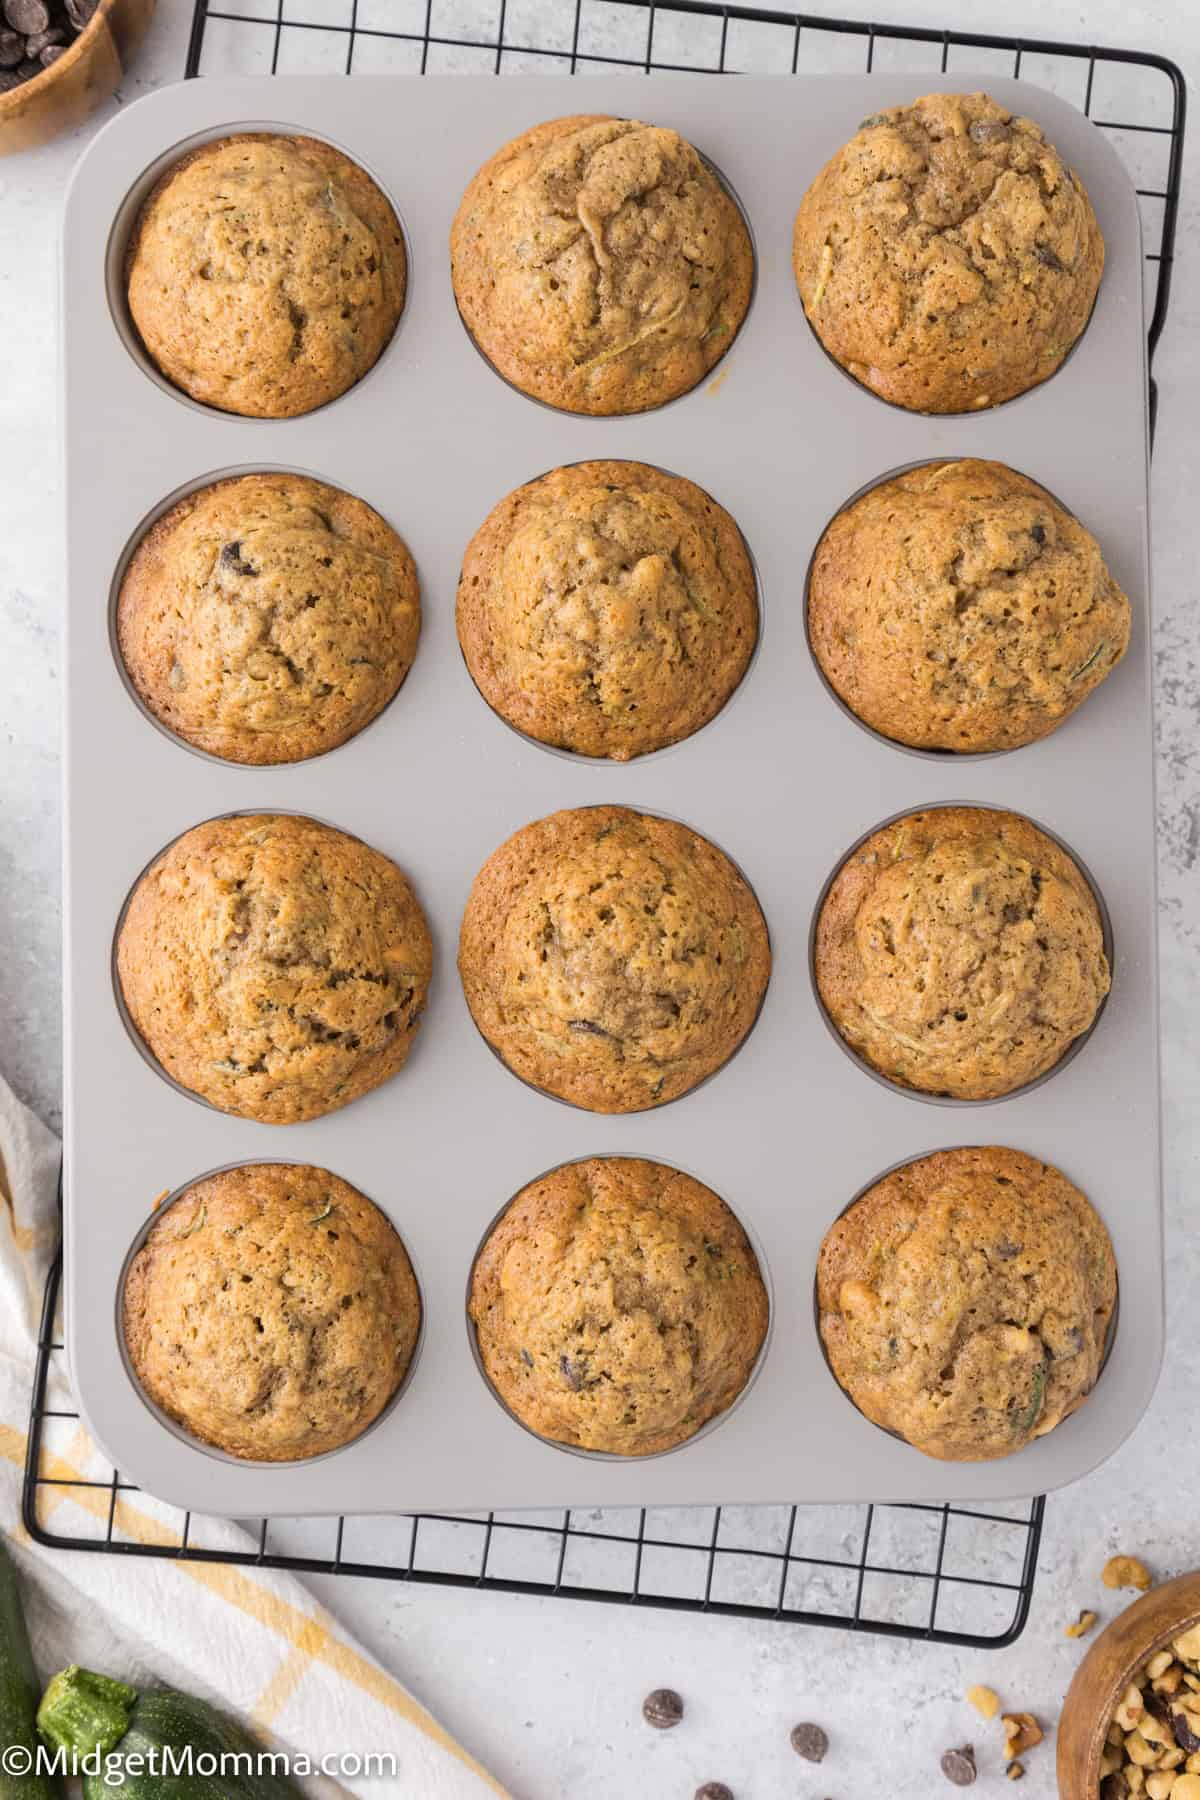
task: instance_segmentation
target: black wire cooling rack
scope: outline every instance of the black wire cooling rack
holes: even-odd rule
[[[985,1648],[1009,1645],[1024,1629],[1032,1594],[1045,1500],[988,1508],[930,1504],[595,1510],[248,1521],[238,1536],[226,1525],[153,1503],[153,1530],[134,1524],[136,1488],[114,1471],[92,1475],[74,1467],[66,1449],[79,1440],[57,1319],[61,1257],[46,1281],[23,1488],[23,1520],[34,1540],[55,1548],[206,1561],[624,1603],[826,1626]],[[1111,138],[1135,178],[1142,213],[1150,355],[1166,323],[1177,218],[1186,102],[1183,74],[1167,59],[1136,51],[831,19],[694,0],[196,0],[185,74],[606,71],[731,73],[954,72],[1020,76],[1077,104]],[[52,1530],[48,1521],[63,1498],[92,1527],[88,1534]],[[1151,428],[1158,394],[1150,381]]]

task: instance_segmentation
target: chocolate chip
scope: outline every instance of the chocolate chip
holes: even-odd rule
[[[41,51],[39,59],[40,63],[43,68],[49,67],[60,57],[65,53],[65,46],[59,45],[48,45]]]
[[[522,1348],[520,1352],[521,1359],[526,1366],[532,1369],[534,1366],[534,1361],[527,1349]]]
[[[23,40],[18,33],[8,30],[0,31],[0,69],[13,69],[20,63],[25,53]]]
[[[589,1019],[577,1019],[569,1021],[569,1029],[575,1032],[605,1037],[611,1035],[602,1027]]]
[[[10,91],[21,85],[21,77],[16,69],[12,69],[0,67],[0,94]]]
[[[99,0],[65,0],[65,9],[69,22],[77,32],[82,32],[90,22],[96,10]]]
[[[726,1784],[717,1781],[703,1783],[695,1792],[694,1800],[736,1800],[733,1792]]]
[[[28,37],[25,44],[26,55],[31,58],[40,58],[43,51],[49,46],[62,44],[65,38],[65,31],[52,27]]]
[[[560,1355],[560,1368],[564,1378],[572,1391],[579,1392],[583,1386],[583,1376],[580,1367],[565,1355]]]
[[[1038,246],[1036,250],[1037,259],[1043,265],[1055,271],[1062,271],[1065,265],[1061,261],[1053,249],[1047,246]]]
[[[1021,1247],[1005,1237],[997,1243],[995,1253],[998,1259],[1004,1261],[1013,1260],[1019,1253]]]
[[[679,1724],[684,1716],[684,1704],[681,1697],[674,1689],[659,1688],[647,1695],[642,1706],[643,1717],[648,1724],[659,1730],[669,1729]]]
[[[19,78],[23,81],[30,79],[41,72],[41,65],[36,59],[25,57],[18,66],[16,72]]]
[[[964,1787],[974,1784],[977,1774],[975,1755],[973,1745],[965,1745],[958,1748],[948,1750],[942,1755],[940,1763],[941,1769],[948,1781],[957,1786]]]
[[[11,28],[26,37],[46,30],[50,22],[49,11],[43,0],[3,0],[4,17]]]
[[[237,573],[247,576],[255,576],[259,572],[254,566],[242,558],[242,547],[239,540],[222,545],[220,560],[222,565],[234,569]]]
[[[973,142],[983,144],[1001,141],[1009,137],[1009,127],[1000,121],[978,120],[969,125],[969,136]]]
[[[790,1740],[793,1750],[806,1761],[816,1764],[822,1762],[828,1750],[829,1744],[828,1734],[818,1725],[806,1722],[795,1725],[790,1734]]]
[[[1045,543],[1046,537],[1046,531],[1044,526],[1039,523],[1035,523],[1030,529],[1030,535],[1036,543],[1040,545]]]

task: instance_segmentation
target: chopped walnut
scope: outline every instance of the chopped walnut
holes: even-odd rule
[[[1109,1589],[1133,1588],[1145,1593],[1152,1585],[1152,1579],[1144,1564],[1139,1559],[1129,1556],[1119,1555],[1113,1557],[1106,1563],[1102,1572],[1102,1583]]]

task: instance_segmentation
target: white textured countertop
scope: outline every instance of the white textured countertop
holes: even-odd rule
[[[970,1738],[980,1747],[980,1793],[999,1792],[1003,1779],[995,1727],[984,1727],[961,1699],[965,1686],[984,1680],[1009,1704],[1052,1722],[1079,1652],[1062,1627],[1086,1603],[1110,1617],[1116,1604],[1099,1586],[1099,1568],[1115,1548],[1140,1553],[1161,1576],[1200,1565],[1200,1435],[1196,1430],[1200,1269],[1200,606],[1197,598],[1200,378],[1196,173],[1200,163],[1200,124],[1190,139],[1171,313],[1154,368],[1161,389],[1152,520],[1159,757],[1159,849],[1169,1350],[1154,1407],[1125,1447],[1095,1476],[1050,1500],[1031,1621],[1013,1649],[987,1654],[762,1623],[350,1580],[319,1581],[325,1600],[523,1800],[688,1799],[701,1780],[723,1779],[740,1800],[847,1800],[949,1793],[936,1767],[942,1749]],[[42,151],[0,163],[0,351],[5,392],[0,473],[0,1064],[25,1099],[57,1124],[60,1093],[59,958],[59,634],[63,596],[56,406],[55,258],[59,198],[85,133]],[[1200,11],[1188,0],[984,0],[871,0],[873,19],[1136,46],[1170,55],[1189,73],[1200,64]],[[190,8],[183,0],[160,0],[160,17],[121,102],[182,73]],[[682,1690],[689,1716],[681,1730],[654,1735],[639,1720],[642,1694],[663,1683]],[[834,1743],[820,1771],[800,1762],[787,1747],[787,1729],[801,1717],[822,1722]],[[1052,1741],[1027,1757],[1026,1800],[1054,1794]],[[559,26],[570,0],[521,0],[524,29]]]

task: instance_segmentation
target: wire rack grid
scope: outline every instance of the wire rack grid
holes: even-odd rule
[[[842,1628],[984,1648],[998,1648],[1018,1638],[1029,1614],[1045,1500],[990,1509],[945,1505],[641,1509],[243,1521],[241,1529],[157,1505],[151,1541],[129,1525],[134,1487],[111,1468],[84,1476],[60,1452],[78,1433],[58,1315],[61,1259],[47,1280],[39,1339],[23,1495],[23,1521],[34,1539],[54,1548],[188,1559],[632,1604]],[[1149,344],[1152,356],[1167,316],[1180,185],[1187,90],[1177,65],[1149,53],[917,27],[887,26],[694,0],[561,0],[553,12],[542,0],[196,0],[185,74],[490,72],[766,73],[953,72],[1023,77],[1072,101],[1109,135],[1135,178],[1142,213]],[[64,1496],[86,1502],[71,1509],[88,1530],[52,1529],[49,1521]],[[1158,395],[1151,379],[1149,399],[1152,430]]]

